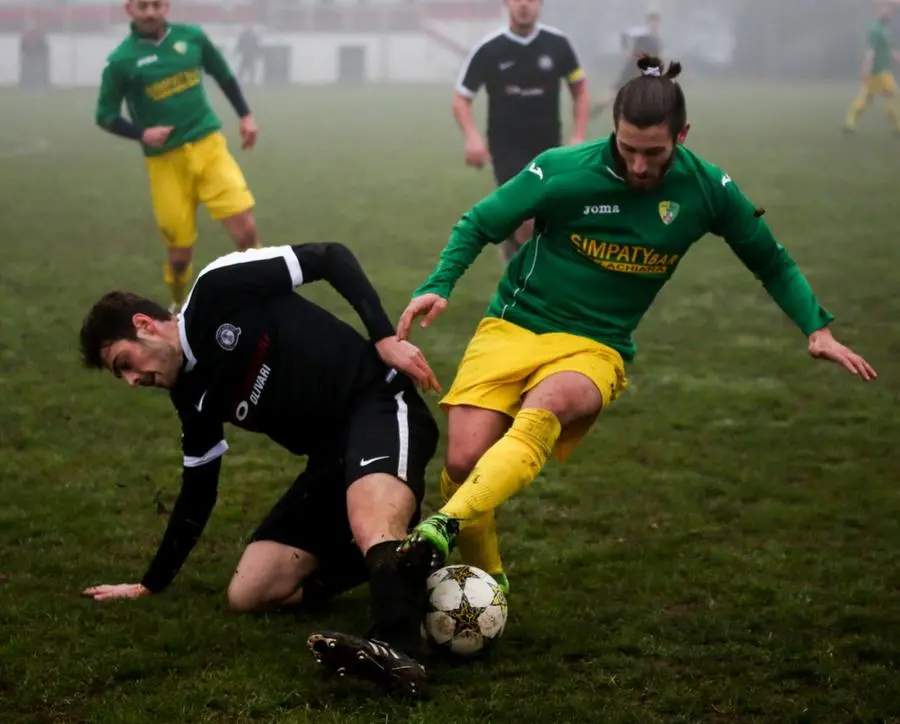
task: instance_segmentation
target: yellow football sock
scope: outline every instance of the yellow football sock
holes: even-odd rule
[[[867,97],[864,95],[860,95],[852,103],[845,120],[845,127],[849,129],[854,129],[859,115],[866,106],[868,101]]]
[[[900,131],[900,102],[895,98],[889,98],[886,102],[886,110],[893,123],[895,130]]]
[[[561,432],[561,426],[557,417],[547,410],[528,408],[519,412],[507,433],[482,456],[467,479],[439,512],[454,518],[468,521],[480,514],[493,510],[529,485],[538,475],[546,463]]]
[[[463,563],[473,566],[493,575],[504,572],[499,547],[495,515],[493,510],[474,517],[464,523],[454,543],[460,552]],[[448,501],[461,486],[450,478],[448,471],[444,468],[441,473],[440,484],[444,502]]]
[[[163,271],[164,282],[169,289],[172,300],[174,304],[180,307],[183,303],[185,299],[188,286],[193,276],[193,266],[190,262],[181,272],[176,274],[167,260],[164,264]]]

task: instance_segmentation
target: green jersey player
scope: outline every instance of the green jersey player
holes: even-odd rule
[[[836,362],[866,381],[876,377],[871,365],[831,335],[832,315],[824,309],[786,250],[776,241],[760,210],[749,201],[729,175],[682,146],[688,131],[684,92],[675,81],[681,67],[675,62],[664,71],[658,59],[646,57],[637,62],[642,74],[622,87],[613,104],[615,132],[608,138],[542,153],[516,177],[474,206],[457,223],[434,271],[415,293],[399,324],[400,338],[408,337],[414,319],[423,314],[426,327],[444,310],[455,283],[487,244],[502,242],[525,218],[536,218],[535,234],[511,262],[467,350],[441,407],[448,411],[449,440],[441,484],[445,503],[438,513],[421,522],[400,546],[411,566],[441,564],[455,541],[465,562],[488,571],[507,589],[497,543],[493,509],[534,481],[553,451],[563,461],[601,413],[626,387],[625,364],[636,355],[632,333],[693,244],[708,234],[720,235],[807,339],[811,356]]]
[[[177,312],[184,301],[193,275],[193,248],[197,235],[196,210],[201,202],[213,218],[225,226],[239,251],[261,246],[253,212],[255,201],[242,171],[229,150],[219,119],[211,106],[203,84],[204,72],[214,78],[239,117],[243,149],[253,148],[259,131],[238,83],[224,57],[200,27],[168,22],[169,0],[128,0],[125,7],[132,21],[128,36],[110,53],[103,72],[96,107],[96,123],[106,131],[139,143],[148,175],[154,217],[167,250],[162,272],[173,302],[170,311]],[[124,104],[129,118],[121,115]]]

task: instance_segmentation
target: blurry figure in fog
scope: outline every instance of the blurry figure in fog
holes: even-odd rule
[[[257,68],[262,55],[262,45],[258,34],[252,25],[247,25],[242,31],[238,39],[235,51],[239,58],[238,77],[242,83],[257,84]]]
[[[20,40],[20,87],[27,89],[43,88],[49,86],[49,46],[47,37],[43,30],[38,29],[33,20],[29,19]]]
[[[867,36],[867,50],[865,54],[861,71],[861,88],[859,94],[852,104],[845,120],[844,131],[848,133],[855,131],[859,115],[869,103],[873,95],[884,96],[886,109],[896,133],[900,133],[900,104],[897,99],[898,88],[892,70],[892,62],[900,57],[900,53],[893,51],[889,25],[892,12],[892,4],[887,2],[879,2],[876,9],[877,17],[869,28]]]

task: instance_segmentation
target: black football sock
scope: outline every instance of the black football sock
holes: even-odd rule
[[[426,589],[422,577],[412,570],[398,565],[397,547],[400,540],[381,542],[370,548],[366,556],[371,596],[371,611],[374,624],[370,636],[386,643],[415,658],[424,655],[424,646],[421,634],[421,628],[426,602]]]
[[[324,564],[310,575],[302,584],[303,594],[300,605],[301,608],[318,610],[336,596],[353,589],[365,583],[368,579],[366,568],[360,558],[359,563],[342,561],[338,564]]]

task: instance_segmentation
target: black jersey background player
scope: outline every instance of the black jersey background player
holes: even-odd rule
[[[625,58],[625,62],[618,77],[606,98],[592,107],[590,113],[591,119],[599,117],[608,106],[612,104],[619,89],[636,77],[640,75],[635,61],[644,56],[662,58],[662,41],[660,33],[661,17],[658,12],[650,12],[645,17],[645,26],[631,29],[621,34],[622,51]]]
[[[465,137],[465,160],[468,165],[481,169],[490,158],[497,184],[501,185],[516,175],[539,153],[562,144],[562,124],[560,114],[560,80],[566,80],[573,100],[573,126],[570,143],[579,143],[585,140],[590,102],[584,72],[571,42],[562,31],[538,22],[543,0],[504,0],[509,16],[509,24],[484,38],[471,50],[460,71],[453,103],[453,113]],[[487,142],[481,135],[474,117],[472,100],[483,85],[486,89],[488,99]],[[533,222],[524,223],[500,248],[506,261],[532,236]]]
[[[424,591],[395,566],[397,542],[418,519],[426,467],[437,447],[438,427],[412,381],[426,389],[439,387],[420,350],[398,339],[377,295],[351,252],[340,244],[305,244],[231,253],[209,264],[200,274],[177,318],[156,303],[131,293],[108,292],[90,309],[81,331],[81,352],[88,367],[107,369],[130,385],[166,388],[182,422],[183,483],[157,554],[140,583],[90,587],[84,593],[97,599],[133,598],[161,592],[171,583],[200,536],[216,502],[221,457],[227,450],[222,423],[265,434],[295,455],[309,455],[306,468],[253,534],[227,590],[230,607],[242,612],[259,611],[332,595],[369,580],[372,596],[373,640],[343,637],[354,649],[349,673],[383,678],[418,694],[424,686],[424,669],[409,657],[419,655]],[[358,312],[371,340],[293,290],[318,279],[327,280]]]

